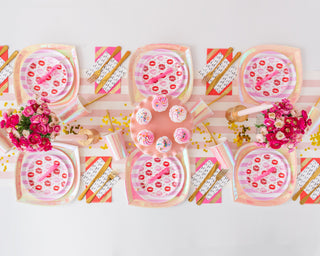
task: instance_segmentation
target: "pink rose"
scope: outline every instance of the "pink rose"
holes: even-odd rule
[[[47,134],[47,129],[45,125],[40,123],[37,125],[37,127],[36,131],[41,134]]]
[[[32,123],[29,128],[31,129],[29,130],[35,131],[37,128],[37,124],[36,123]]]
[[[59,125],[57,125],[53,127],[53,129],[56,133],[60,132],[61,128]]]
[[[46,98],[43,98],[42,96],[41,100],[46,103],[50,103],[50,100]]]
[[[36,104],[36,101],[33,99],[29,100],[28,99],[28,104],[31,105]]]
[[[43,115],[42,114],[40,121],[42,124],[47,124],[49,122],[49,118],[47,116]]]
[[[34,111],[32,107],[28,106],[22,111],[22,114],[27,117],[28,117],[34,114]]]
[[[15,115],[10,116],[7,122],[6,126],[9,127],[15,127],[19,122],[19,116],[15,114]]]
[[[41,115],[35,115],[30,118],[31,123],[32,123],[36,124],[41,122]]]
[[[35,132],[34,132],[30,134],[28,138],[29,142],[32,144],[36,144],[40,142],[41,141],[41,137],[40,134],[39,134]]]

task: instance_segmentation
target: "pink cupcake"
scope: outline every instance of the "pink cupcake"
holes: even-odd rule
[[[144,146],[148,146],[152,145],[154,140],[154,136],[153,132],[149,131],[151,130],[143,129],[145,130],[140,131],[137,136],[137,140],[139,144]]]
[[[156,144],[156,149],[161,153],[165,153],[169,151],[170,151],[171,147],[172,147],[172,143],[170,139],[166,136],[162,136],[164,137],[160,137],[157,141]]]
[[[165,111],[168,107],[168,98],[164,95],[157,95],[159,96],[154,96],[152,102],[152,108],[157,112],[161,112]]]
[[[184,144],[189,142],[191,138],[191,133],[188,129],[184,128],[177,128],[174,133],[174,137],[175,141],[179,144]]]
[[[169,116],[172,121],[176,123],[180,123],[184,121],[186,119],[187,115],[187,110],[183,107],[178,105],[174,105],[170,110],[169,112]]]

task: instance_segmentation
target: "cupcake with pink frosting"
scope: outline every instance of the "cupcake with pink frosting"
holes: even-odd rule
[[[161,112],[166,111],[166,110],[168,107],[168,98],[164,95],[156,95],[158,96],[154,96],[152,102],[152,108],[157,112]]]
[[[137,112],[135,116],[136,120],[140,125],[144,125],[148,124],[151,120],[152,119],[152,115],[150,111],[148,109],[144,108],[140,108]]]
[[[137,136],[137,140],[139,144],[145,146],[149,146],[153,144],[154,140],[154,135],[152,131],[145,129],[139,132]]]
[[[180,128],[177,128],[174,132],[174,137],[175,141],[179,144],[184,144],[189,142],[191,138],[191,133],[187,128],[183,128],[184,127]]]
[[[172,147],[172,143],[170,139],[166,136],[163,136],[159,138],[156,143],[156,149],[161,153],[165,153],[169,151],[170,151],[171,147]]]
[[[187,115],[187,110],[183,107],[178,105],[174,105],[170,110],[169,112],[169,116],[172,121],[176,123],[180,123],[184,121],[186,119]]]

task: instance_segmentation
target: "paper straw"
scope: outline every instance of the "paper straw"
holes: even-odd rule
[[[261,104],[261,105],[249,108],[242,110],[237,113],[238,116],[244,116],[255,113],[260,112],[271,108],[274,106],[271,104]]]
[[[207,132],[207,134],[208,132],[214,144],[217,145],[218,144],[213,135],[209,130],[206,125],[202,122],[202,124]]]
[[[106,111],[107,113],[107,118],[110,123],[111,127],[111,132],[114,132],[114,127],[112,122],[111,119],[110,115],[108,110]]]
[[[209,106],[216,102],[225,96],[232,90],[232,86],[228,86],[230,87],[226,88],[224,92],[217,98],[208,104],[208,106]]]
[[[95,102],[99,100],[109,94],[109,92],[108,92],[104,94],[103,94],[100,96],[85,104],[84,107],[86,107]]]

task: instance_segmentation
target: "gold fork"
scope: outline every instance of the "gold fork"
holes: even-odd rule
[[[203,202],[206,197],[212,188],[213,188],[217,181],[221,180],[226,174],[228,171],[228,169],[224,169],[222,170],[217,174],[216,179],[214,182],[203,196],[197,201],[197,205],[199,205],[200,206]]]
[[[125,60],[130,56],[131,52],[129,51],[127,51],[118,63],[113,69],[113,70],[106,75],[100,82],[96,88],[95,91],[96,95],[99,92],[107,81],[114,73]]]
[[[232,47],[228,48],[228,49],[225,55],[224,56],[211,72],[210,72],[205,76],[203,77],[202,81],[205,83],[209,82],[213,75],[213,74],[223,61],[233,52],[233,48]]]
[[[312,191],[300,200],[300,204],[303,205],[308,199],[315,191],[316,190],[320,187],[320,182]]]
[[[115,55],[119,53],[121,50],[121,46],[118,46],[113,52],[106,62],[101,66],[99,70],[96,71],[87,79],[89,83],[93,83],[96,79],[98,79],[100,75],[103,68],[108,64],[111,59],[115,57]]]
[[[94,198],[97,194],[107,183],[108,182],[113,179],[117,176],[117,173],[115,172],[111,172],[108,176],[106,181],[101,185],[99,189],[86,200],[87,203],[90,203]]]
[[[306,187],[307,187],[310,182],[320,174],[320,166],[311,176],[307,181],[299,190],[299,191],[296,192],[292,198],[293,201],[295,201]]]
[[[193,200],[196,196],[198,192],[199,192],[201,188],[208,179],[210,179],[217,169],[219,165],[219,164],[217,161],[208,173],[204,179],[193,193],[189,198],[188,201],[190,202],[194,201]]]

